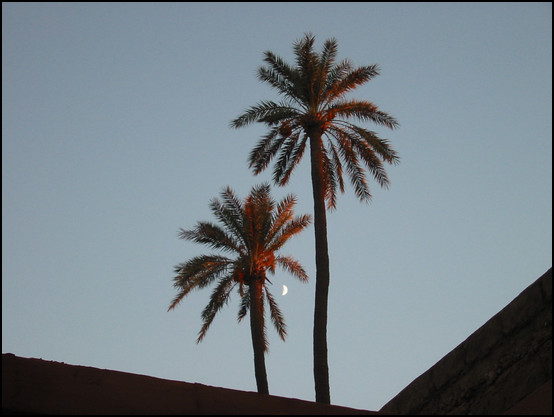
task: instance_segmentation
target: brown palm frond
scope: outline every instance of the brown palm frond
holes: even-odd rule
[[[260,67],[258,70],[258,79],[263,82],[267,82],[273,87],[278,90],[281,94],[294,100],[300,102],[296,94],[297,92],[295,88],[297,84],[296,79],[297,81],[298,76],[295,69],[290,66],[281,58],[269,51],[266,51],[264,61],[270,66],[266,67]]]
[[[391,146],[388,140],[381,138],[374,132],[365,129],[358,126],[349,124],[349,128],[356,134],[360,136],[360,138],[364,140],[371,149],[378,154],[383,161],[396,165],[401,161],[397,153]]]
[[[203,310],[201,315],[203,322],[202,327],[198,334],[197,343],[201,342],[217,313],[228,301],[231,292],[236,284],[230,274],[219,281],[219,283],[213,291],[208,304]]]
[[[249,108],[241,115],[232,121],[231,121],[230,126],[234,128],[242,127],[255,122],[261,122],[271,126],[278,122],[280,120],[288,118],[292,118],[298,115],[297,109],[293,106],[286,102],[278,103],[271,101],[263,101]]]
[[[371,194],[365,178],[365,174],[363,169],[359,163],[358,155],[355,151],[352,146],[351,138],[344,137],[344,132],[334,132],[342,135],[337,137],[339,139],[338,143],[339,153],[346,168],[351,183],[354,188],[356,196],[363,201],[367,201],[371,200]]]
[[[341,162],[340,157],[335,144],[330,141],[329,148],[329,152],[331,155],[331,167],[330,169],[334,172],[336,177],[335,182],[342,194],[345,190],[344,188],[343,171]],[[333,201],[333,204],[330,203],[328,204],[329,208],[336,208],[336,201]],[[333,196],[336,198],[336,191]]]
[[[396,129],[399,125],[398,121],[392,116],[379,110],[378,106],[368,101],[356,100],[349,100],[347,101],[341,101],[333,103],[333,105],[329,106],[329,111],[334,113],[337,118],[340,117],[348,119],[351,118],[355,118],[361,121],[370,121],[380,125],[382,125],[391,129]]]
[[[287,167],[285,167],[283,171],[279,173],[278,179],[276,183],[282,186],[287,184],[293,171],[300,163],[305,150],[308,137],[307,135],[303,134],[301,140],[296,139],[296,145],[288,158],[287,163]],[[274,173],[274,181],[276,180],[276,176]]]
[[[292,165],[294,168],[295,162],[293,158],[296,149],[296,154],[298,154],[298,133],[290,136],[286,139],[282,145],[279,157],[274,166],[273,177],[273,181],[278,184],[283,185],[283,180],[284,174],[290,170]]]
[[[328,86],[328,91],[327,89],[325,99],[328,103],[334,101],[340,98],[349,92],[369,81],[376,76],[379,75],[379,69],[377,65],[373,65],[361,67],[354,69],[352,69],[350,62],[346,61],[344,68],[348,71],[343,71],[340,78],[334,80],[334,84]]]
[[[317,88],[317,95],[322,97],[325,93],[327,81],[329,77],[329,72],[332,68],[335,62],[338,51],[338,44],[337,39],[331,38],[325,41],[320,57],[319,65],[316,82]]]
[[[389,186],[389,180],[387,174],[381,161],[377,156],[374,150],[364,141],[360,140],[352,135],[351,142],[353,147],[364,162],[367,168],[372,174],[374,178],[378,183],[381,187],[387,189]]]
[[[245,246],[247,238],[244,233],[242,212],[243,212],[242,202],[237,198],[229,187],[226,187],[221,194],[222,201],[216,198],[212,199],[210,202],[210,207],[213,213],[216,217],[224,226],[230,235],[234,236],[238,246],[243,247]]]
[[[175,267],[175,272],[177,276],[173,278],[174,285],[179,291],[169,306],[168,311],[176,307],[189,292],[196,288],[203,288],[218,278],[227,271],[231,262],[228,258],[216,255],[201,255],[193,258],[185,263],[180,264]]]
[[[336,208],[336,192],[338,180],[336,171],[334,168],[334,164],[331,151],[331,156],[330,158],[328,148],[326,147],[322,149],[323,182],[324,199],[327,201],[327,209],[332,209]]]
[[[272,242],[274,238],[282,229],[293,217],[294,213],[294,206],[296,205],[297,199],[295,195],[289,194],[282,199],[277,205],[275,210],[272,215],[272,228],[269,232],[267,236],[267,242]]]
[[[283,245],[294,236],[303,231],[311,222],[311,216],[306,214],[307,215],[298,216],[289,220],[280,230],[273,235],[270,241],[268,241],[267,251],[275,252],[282,248]]]
[[[188,230],[180,229],[179,238],[193,241],[197,243],[205,244],[215,249],[219,249],[234,252],[239,252],[239,244],[235,239],[219,226],[209,222],[198,222],[194,229]]]
[[[341,80],[345,77],[352,71],[353,67],[351,60],[345,59],[339,63],[335,65],[328,71],[325,88],[321,94],[322,105],[320,106],[323,108],[327,108],[332,103],[336,100],[337,96],[341,96],[341,92],[338,86]]]
[[[241,296],[240,307],[238,313],[238,317],[237,317],[239,324],[248,312],[250,308],[250,296],[249,291],[245,291]]]
[[[275,260],[278,265],[285,270],[298,279],[302,282],[308,282],[308,276],[306,272],[301,265],[296,259],[291,256],[278,256]]]
[[[278,151],[282,144],[287,138],[279,135],[279,126],[273,126],[268,133],[268,134],[261,138],[256,146],[251,150],[249,157],[249,168],[253,169],[255,175],[257,175],[265,169],[269,164]]]
[[[284,317],[275,300],[271,293],[265,287],[265,292],[269,307],[271,320],[278,334],[283,341],[285,341],[287,335],[285,322]]]

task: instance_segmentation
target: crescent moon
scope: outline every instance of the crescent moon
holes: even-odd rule
[[[282,294],[283,296],[287,294],[288,290],[287,286],[285,285],[283,285],[282,288]]]

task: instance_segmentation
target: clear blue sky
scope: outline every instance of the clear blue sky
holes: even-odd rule
[[[213,220],[208,204],[227,184],[243,198],[252,186],[271,179],[270,170],[255,178],[247,167],[246,156],[266,129],[259,125],[231,131],[228,122],[262,99],[276,99],[275,91],[255,78],[266,49],[293,63],[292,43],[309,31],[316,35],[316,50],[332,36],[339,42],[339,59],[350,58],[356,66],[380,64],[381,74],[352,95],[372,101],[397,118],[401,128],[392,132],[374,125],[365,125],[390,140],[402,159],[400,165],[388,168],[392,188],[384,191],[372,182],[372,204],[359,204],[350,185],[339,198],[338,209],[328,215],[331,271],[328,337],[332,404],[376,411],[471,334],[552,266],[552,3],[294,3],[2,3],[2,352],[247,391],[256,391],[248,321],[237,324],[238,296],[220,313],[201,344],[194,343],[211,290],[194,291],[175,311],[166,311],[175,292],[172,283],[174,265],[211,250],[176,238],[179,227],[190,228],[199,220]],[[288,340],[284,344],[269,325],[270,351],[266,361],[271,394],[313,401],[312,334],[315,265],[313,226],[284,248],[302,262],[312,279],[305,285],[280,272],[272,280],[288,326]],[[306,159],[287,188],[273,188],[276,200],[291,192],[298,196],[297,213],[312,213],[311,187]],[[289,294],[280,296],[281,284],[289,286]]]

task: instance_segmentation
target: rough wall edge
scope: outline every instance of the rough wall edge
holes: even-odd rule
[[[259,394],[255,392],[243,391],[164,379],[142,375],[31,358],[22,358],[10,353],[2,354],[2,407],[4,411],[35,414],[230,414],[238,415],[253,414],[343,414],[380,414],[375,412],[333,405],[326,405],[298,399]]]
[[[515,308],[519,308],[519,303],[527,298],[539,293],[545,306],[552,303],[552,268],[549,268],[545,273],[527,287],[507,305],[440,360],[413,381],[382,407],[378,412],[385,413],[405,414],[398,409],[400,405],[403,411],[407,408],[411,409],[410,414],[417,413],[413,407],[406,407],[406,404],[413,404],[425,400],[420,398],[414,398],[414,393],[428,392],[426,393],[432,397],[434,390],[421,388],[423,384],[433,384],[433,374],[438,369],[444,368],[448,366],[448,371],[453,372],[458,372],[455,365],[466,356],[464,349],[473,339],[477,335],[486,332],[489,327],[498,327],[499,323],[504,314]],[[446,377],[442,385],[447,385],[449,381],[456,377],[452,374],[450,378]],[[490,343],[493,348],[497,341]],[[456,359],[454,364],[452,358]],[[510,329],[511,333],[515,329]],[[531,308],[537,308],[536,305]]]

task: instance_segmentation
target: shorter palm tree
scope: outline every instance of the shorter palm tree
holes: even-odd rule
[[[286,330],[284,318],[268,287],[271,283],[267,277],[268,272],[274,274],[277,265],[304,283],[308,278],[301,264],[292,256],[282,256],[277,253],[288,240],[308,226],[311,220],[310,215],[294,216],[293,209],[296,203],[296,197],[290,194],[277,204],[270,196],[270,187],[267,183],[254,187],[244,201],[240,201],[228,186],[221,193],[221,201],[215,197],[210,203],[210,208],[222,226],[207,222],[198,222],[195,228],[190,230],[181,229],[178,237],[200,243],[233,255],[229,257],[220,254],[200,255],[180,264],[175,267],[174,287],[179,289],[168,310],[175,308],[190,291],[196,288],[203,288],[211,284],[216,283],[208,304],[201,313],[203,324],[197,339],[197,344],[203,339],[217,312],[228,302],[231,292],[236,288],[241,299],[238,315],[239,323],[250,310],[250,321],[257,389],[259,393],[269,394],[264,354],[268,349],[268,342],[266,337],[264,313],[266,299],[269,306],[270,317],[281,339],[285,342]]]

